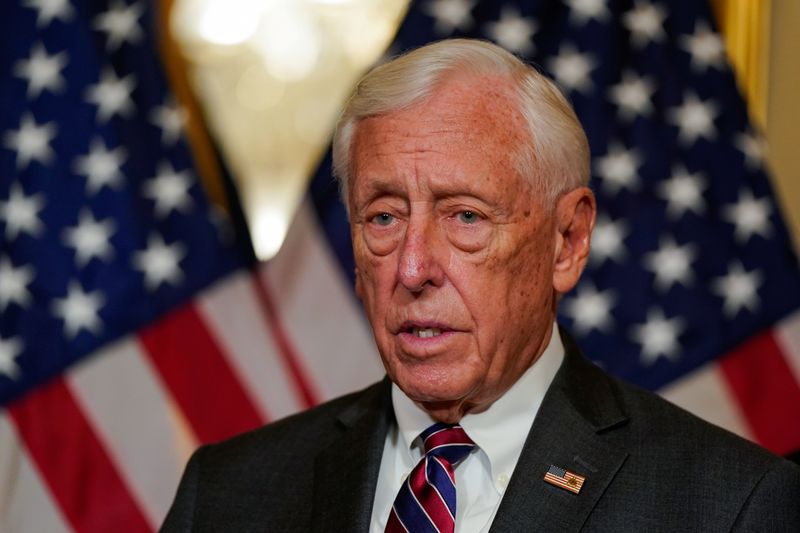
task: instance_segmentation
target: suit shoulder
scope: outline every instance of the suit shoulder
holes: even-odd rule
[[[382,382],[362,391],[333,400],[308,411],[287,418],[219,443],[205,446],[196,451],[188,466],[170,515],[168,530],[188,530],[187,524],[201,525],[207,530],[261,531],[265,530],[306,531],[310,526],[310,515],[299,510],[309,508],[312,502],[317,457],[353,428],[382,427],[380,423],[390,412],[386,407],[388,387]]]
[[[729,431],[704,420],[652,392],[637,387],[614,378],[610,378],[622,404],[629,415],[630,436],[634,442],[660,452],[673,460],[675,466],[690,464],[698,468],[717,470],[723,477],[727,471],[733,478],[746,478],[755,483],[770,470],[785,470],[791,475],[800,475],[800,468],[788,461],[773,454],[764,448]]]
[[[308,452],[323,447],[338,434],[336,430],[341,421],[349,416],[358,416],[359,412],[381,401],[385,387],[382,381],[365,389],[339,397],[302,412],[283,418],[251,431],[241,434],[219,443],[204,446],[198,452],[204,464],[210,464],[220,467],[230,467],[247,468],[248,463],[274,462],[277,457],[297,457],[297,450]]]

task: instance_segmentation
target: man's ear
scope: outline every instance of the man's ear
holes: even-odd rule
[[[591,234],[594,226],[596,214],[596,203],[592,191],[587,187],[581,187],[563,194],[558,200],[555,208],[556,228],[556,244],[554,264],[553,283],[554,288],[559,294],[563,294],[571,290],[577,283],[588,259],[590,247]]]

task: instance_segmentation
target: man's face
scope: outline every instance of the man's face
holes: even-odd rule
[[[440,420],[455,422],[468,410],[482,410],[502,395],[536,359],[549,341],[555,310],[554,273],[562,245],[556,208],[543,204],[517,169],[512,155],[522,145],[526,128],[509,95],[510,87],[505,80],[460,78],[444,81],[427,101],[404,110],[363,120],[356,130],[352,153],[350,199],[353,244],[357,270],[357,291],[363,302],[388,375],[406,394]]]

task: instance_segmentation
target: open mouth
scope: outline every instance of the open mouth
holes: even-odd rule
[[[407,331],[416,337],[421,338],[430,338],[441,335],[443,331],[439,328],[431,327],[422,328],[418,327],[412,327]]]
[[[420,321],[407,321],[399,328],[398,333],[413,336],[414,338],[425,339],[431,339],[454,331],[453,329],[440,323]]]

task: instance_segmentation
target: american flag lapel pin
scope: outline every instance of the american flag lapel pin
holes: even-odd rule
[[[544,476],[544,481],[556,486],[577,494],[579,493],[586,478],[552,464]]]

